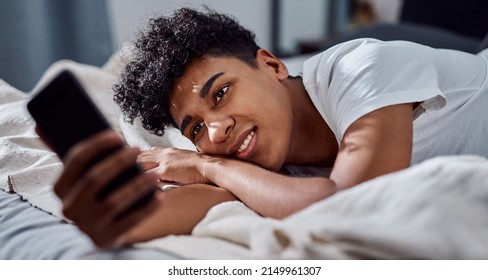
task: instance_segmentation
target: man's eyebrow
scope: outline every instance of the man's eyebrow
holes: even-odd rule
[[[203,99],[207,96],[213,84],[218,78],[224,74],[224,72],[220,72],[214,75],[208,80],[206,82],[203,86],[199,94],[199,97]],[[186,128],[192,120],[192,116],[186,114],[182,121],[180,127],[179,127],[181,134],[184,134],[184,132]]]
[[[185,116],[182,121],[180,126],[180,130],[181,134],[184,134],[184,132],[186,128],[189,124],[192,118],[190,115],[185,115]]]
[[[216,79],[218,79],[222,74],[223,76],[224,72],[219,72],[211,77],[203,86],[199,94],[199,97],[203,99],[208,95],[209,91]]]

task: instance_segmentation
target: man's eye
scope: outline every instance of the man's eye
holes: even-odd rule
[[[200,123],[196,123],[193,127],[191,131],[192,136],[195,137],[201,130],[204,126],[204,122],[198,122]]]
[[[226,93],[227,90],[229,86],[226,86],[217,91],[215,95],[215,100],[217,104],[222,98],[223,98]]]

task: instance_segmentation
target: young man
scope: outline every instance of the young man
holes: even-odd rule
[[[211,207],[221,202],[238,199],[264,217],[283,218],[337,192],[378,176],[400,170],[434,156],[453,154],[476,154],[488,157],[488,126],[486,108],[488,104],[487,58],[448,50],[437,50],[407,42],[383,42],[371,39],[357,40],[338,45],[312,58],[305,63],[303,77],[290,77],[286,66],[272,54],[256,45],[254,35],[229,17],[211,12],[202,13],[189,9],[181,9],[172,16],[153,19],[135,45],[134,58],[127,66],[121,80],[115,87],[115,99],[129,121],[140,117],[145,128],[161,136],[167,125],[175,126],[196,145],[198,152],[158,148],[143,152],[133,148],[126,148],[87,170],[87,163],[99,154],[123,141],[112,133],[103,133],[78,144],[65,159],[65,169],[55,186],[55,191],[63,202],[65,215],[72,220],[100,246],[117,246],[171,234],[188,234]],[[137,160],[147,171],[101,202],[94,197],[109,181]],[[182,187],[156,194],[156,199],[145,207],[122,217],[117,216],[159,181],[178,182]],[[278,172],[288,165],[313,166],[323,169],[332,168],[330,176],[291,177]]]

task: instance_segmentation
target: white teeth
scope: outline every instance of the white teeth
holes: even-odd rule
[[[243,143],[238,150],[238,154],[239,153],[245,150],[248,146],[255,133],[256,132],[252,131],[251,132],[244,141]]]

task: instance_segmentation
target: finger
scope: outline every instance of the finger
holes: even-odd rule
[[[71,203],[73,208],[76,209],[80,208],[87,203],[93,203],[97,196],[102,190],[105,187],[119,175],[134,165],[139,151],[137,148],[122,148],[87,171],[79,181],[72,189],[72,190],[67,198],[66,196],[65,203]]]
[[[142,174],[137,177],[109,196],[104,201],[89,205],[85,205],[82,214],[74,219],[75,222],[80,229],[91,237],[95,244],[102,247],[111,247],[115,245],[118,238],[139,222],[143,220],[144,216],[149,215],[155,208],[154,201],[150,200],[142,205],[138,205],[138,208],[129,208],[135,203],[150,193],[154,192],[156,188],[154,188],[156,177],[146,174]],[[126,223],[120,223],[120,220],[125,219],[126,216],[131,216],[133,211],[140,213],[136,218],[139,220],[131,220]],[[114,228],[114,224],[120,225]],[[128,208],[131,212],[126,212]]]
[[[147,156],[164,154],[177,153],[183,152],[187,152],[187,150],[184,150],[173,147],[152,147],[148,150],[146,150],[141,153],[142,156]]]
[[[160,167],[152,169],[148,171],[145,172],[148,173],[153,173],[157,175],[158,177],[160,182],[168,182],[172,184],[187,184],[191,183],[204,182],[201,180],[199,180],[194,176],[189,173],[183,173],[176,171],[173,169],[166,167],[161,167],[160,165]]]
[[[37,124],[36,124],[34,129],[36,133],[44,144],[49,148],[49,149],[54,150],[52,145],[48,142],[47,138],[46,138]]]
[[[168,168],[166,168],[163,166],[159,165],[158,167],[146,171],[146,173],[150,173],[155,174],[158,176],[159,181],[173,181],[171,177],[169,176],[168,175]]]
[[[111,222],[119,218],[124,218],[120,216],[123,214],[135,204],[148,195],[156,190],[157,177],[152,174],[141,174],[111,194],[105,199],[102,202],[104,206],[101,210],[109,218]],[[139,207],[147,207],[143,205]]]
[[[138,161],[139,164],[142,170],[146,171],[150,170],[159,166],[160,165],[156,162],[144,162]]]
[[[145,150],[147,151],[142,151],[139,157],[138,158],[139,161],[146,161],[144,162],[151,161],[156,162],[160,158],[163,156],[164,156],[164,152],[160,151],[149,151]]]
[[[104,247],[115,247],[119,245],[123,245],[125,243],[122,237],[138,224],[142,222],[148,216],[161,206],[161,202],[157,199],[153,199],[143,207],[136,208],[117,219],[107,220],[98,224],[96,229],[92,227],[90,235],[97,246]]]
[[[89,138],[88,139],[77,144],[68,152],[64,159],[64,170],[54,186],[55,193],[62,199],[67,194],[78,179],[85,171],[95,158],[107,151],[112,150],[118,146],[122,146],[122,140],[113,132],[105,131]]]
[[[162,206],[161,201],[157,199],[153,199],[151,202],[146,205],[146,207],[136,209],[128,213],[123,218],[119,219],[112,225],[111,229],[117,237],[115,241],[115,245],[120,245],[125,244],[124,238],[124,234],[127,233],[138,224],[142,222],[147,217],[157,209]]]

